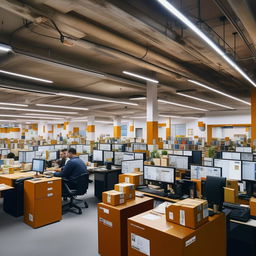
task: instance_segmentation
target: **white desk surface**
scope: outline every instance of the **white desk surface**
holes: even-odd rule
[[[256,220],[252,219],[248,220],[250,221],[244,222],[243,222],[235,220],[231,220],[231,222],[238,223],[238,224],[247,225],[252,227],[256,227]]]

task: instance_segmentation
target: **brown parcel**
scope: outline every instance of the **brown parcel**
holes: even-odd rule
[[[196,199],[186,199],[171,205],[166,208],[166,220],[187,227],[194,229],[198,228],[200,226],[206,222],[207,222],[208,218],[208,204],[206,200]]]
[[[128,183],[124,183],[126,182],[122,183],[115,184],[114,188],[116,191],[123,192],[125,195],[126,200],[127,200],[135,198],[135,189],[134,184]]]
[[[195,230],[166,221],[165,215],[157,215],[149,211],[128,219],[128,256],[143,256],[147,255],[154,256],[206,256],[226,256],[226,226],[224,214],[220,214],[209,217],[209,221]]]
[[[256,198],[252,197],[250,199],[250,215],[252,216],[256,216]]]
[[[99,254],[103,256],[127,256],[128,248],[127,239],[127,220],[128,218],[141,213],[148,210],[152,209],[154,200],[152,198],[146,197],[140,198],[136,197],[135,200],[129,200],[124,204],[117,206],[113,206],[102,203],[98,203],[98,238]]]
[[[131,183],[135,185],[135,187],[142,185],[143,185],[143,174],[138,172],[139,173],[132,173],[120,174],[119,177],[119,182],[122,183],[122,182]]]
[[[114,190],[109,190],[111,191],[106,191],[102,193],[102,199],[103,203],[108,204],[115,206],[117,205],[124,204],[126,202],[125,195],[123,192],[116,191]]]

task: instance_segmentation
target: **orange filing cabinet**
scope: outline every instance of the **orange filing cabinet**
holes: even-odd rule
[[[62,220],[62,191],[61,178],[51,177],[53,178],[41,178],[38,180],[26,180],[24,183],[24,222],[34,228],[36,228],[55,222]]]
[[[165,256],[169,255],[178,256],[226,256],[226,220],[224,214],[215,215],[209,218],[209,221],[196,229],[191,229],[171,222],[167,222],[165,214],[158,214],[152,211],[148,211],[128,219],[128,256]]]
[[[141,213],[148,210],[153,209],[153,205],[154,199],[147,197],[140,198],[136,197],[132,200],[129,200],[124,204],[118,206],[114,206],[102,203],[98,203],[98,244],[99,248],[98,248],[100,256],[127,256],[128,249],[127,246],[127,220],[128,218]]]

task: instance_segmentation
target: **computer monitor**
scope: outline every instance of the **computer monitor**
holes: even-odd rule
[[[121,166],[123,160],[133,160],[134,158],[134,153],[126,152],[114,152],[114,165],[119,165]]]
[[[101,150],[93,150],[93,161],[96,162],[103,162],[103,151]]]
[[[237,152],[222,152],[222,159],[235,160],[241,160],[241,153]]]
[[[80,154],[79,157],[85,164],[88,162],[89,162],[89,155],[87,154]]]
[[[213,208],[214,212],[223,210],[222,209],[222,207],[224,200],[224,188],[226,185],[226,178],[216,177],[211,176],[207,176],[206,178],[205,187],[205,192],[206,198],[209,204],[209,208]]]
[[[252,148],[250,147],[236,147],[236,152],[253,153],[252,152]]]
[[[222,177],[222,169],[221,167],[217,167],[203,166],[191,165],[191,179],[196,179],[201,180],[201,178],[206,178],[207,176]]]
[[[104,163],[109,162],[113,163],[114,161],[114,152],[110,151],[104,151]],[[108,160],[111,159],[111,161]]]
[[[221,159],[214,159],[214,166],[217,167],[221,167],[222,169],[222,177],[224,177],[228,179],[232,179],[241,181],[242,179],[242,161],[231,160]]]
[[[53,161],[57,159],[58,159],[58,151],[49,151],[48,160],[49,161]]]
[[[126,160],[122,161],[122,173],[130,173],[134,172],[135,168],[139,169],[142,173],[143,172],[144,162],[144,160],[142,159],[138,160]]]
[[[169,184],[175,184],[175,168],[169,167],[148,166],[147,166],[144,166],[144,170],[143,174],[144,180],[150,181],[154,181]]]
[[[169,166],[173,167],[177,169],[181,169],[188,170],[189,168],[189,163],[191,159],[191,157],[187,156],[173,155],[169,155]]]
[[[35,159],[35,157],[32,161],[32,171],[36,172],[38,175],[38,173],[43,174],[43,171],[44,173],[46,163],[44,159]]]
[[[196,151],[195,150],[191,151],[192,153],[192,163],[194,164],[201,165],[202,163],[202,151]]]
[[[183,153],[184,156],[192,156],[193,154],[194,153],[190,150],[184,150]]]
[[[113,150],[111,148],[111,144],[107,143],[100,143],[99,146],[99,150],[104,150],[109,151]]]
[[[37,151],[19,151],[19,162],[22,163],[32,163],[32,161],[36,156]]]
[[[247,161],[243,161],[242,164],[242,168],[243,172],[242,175],[242,179],[246,181],[255,181],[256,183],[256,162]]]
[[[253,154],[251,153],[241,153],[241,160],[244,161],[253,161],[254,159],[253,158]]]
[[[146,156],[145,158],[145,153],[134,153],[134,158],[137,159],[141,159],[145,160]]]

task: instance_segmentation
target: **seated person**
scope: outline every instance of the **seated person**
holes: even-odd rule
[[[12,159],[13,158],[14,159],[15,158],[15,154],[11,152],[9,154],[8,152],[7,159]]]
[[[68,153],[67,149],[62,149],[60,153],[60,158],[57,162],[57,164],[58,164],[60,168],[64,167],[69,159],[67,155]]]
[[[79,176],[84,173],[88,173],[87,168],[85,164],[76,154],[76,149],[72,148],[71,147],[68,151],[68,156],[70,159],[67,163],[62,169],[61,172],[56,172],[55,171],[54,176],[58,177],[62,177],[66,179],[68,186],[72,189],[73,187],[74,189],[76,185],[74,180]]]

